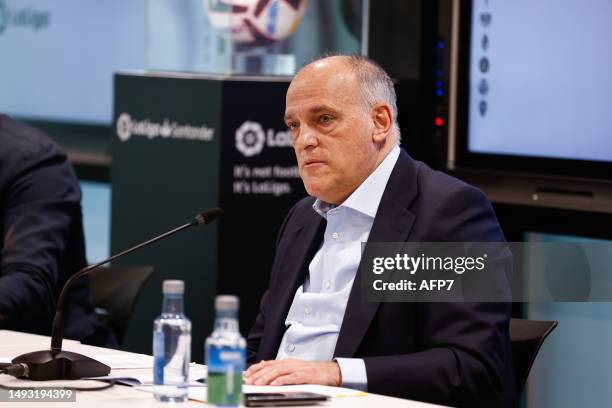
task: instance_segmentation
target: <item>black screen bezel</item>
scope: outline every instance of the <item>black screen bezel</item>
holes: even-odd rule
[[[490,153],[476,153],[468,150],[468,118],[470,102],[469,96],[472,19],[472,2],[478,0],[459,0],[459,18],[457,72],[457,86],[455,142],[455,164],[456,168],[486,169],[524,173],[559,176],[579,177],[593,179],[610,179],[612,175],[612,162],[579,160],[571,159],[498,154]]]

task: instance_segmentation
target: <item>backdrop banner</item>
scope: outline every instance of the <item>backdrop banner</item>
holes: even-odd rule
[[[215,293],[236,294],[241,299],[240,316],[241,332],[245,335],[254,321],[261,297],[267,285],[275,247],[276,235],[284,217],[293,204],[306,194],[299,176],[289,134],[283,120],[286,91],[289,79],[284,77],[271,79],[217,77],[158,72],[142,74],[123,73],[115,75],[114,136],[112,146],[112,205],[111,250],[116,252],[187,221],[202,209],[219,206],[225,211],[218,223],[182,234],[126,257],[121,265],[152,265],[156,269],[139,297],[126,337],[124,347],[135,352],[150,353],[152,322],[161,310],[161,282],[165,279],[182,279],[186,281],[185,313],[192,321],[192,356],[195,361],[203,362],[203,341],[213,329]]]

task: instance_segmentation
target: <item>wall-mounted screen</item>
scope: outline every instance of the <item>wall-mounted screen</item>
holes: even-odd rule
[[[456,162],[458,166],[498,168],[578,176],[606,177],[612,162],[612,86],[612,48],[608,45],[612,34],[612,26],[609,22],[612,11],[612,3],[605,0],[582,2],[567,0],[528,1],[473,0],[458,2],[457,54],[454,63],[457,70],[456,95]]]

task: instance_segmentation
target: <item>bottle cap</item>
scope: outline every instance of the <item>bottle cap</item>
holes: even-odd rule
[[[184,281],[180,280],[164,280],[162,285],[164,294],[181,294],[181,296],[184,292]]]
[[[234,295],[218,295],[215,299],[215,309],[218,311],[237,311],[239,307],[239,298]]]

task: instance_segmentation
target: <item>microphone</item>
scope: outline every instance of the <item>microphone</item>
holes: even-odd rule
[[[77,279],[114,260],[191,227],[210,224],[223,214],[222,208],[211,208],[196,215],[192,221],[112,256],[104,260],[86,267],[73,274],[66,282],[61,291],[57,302],[56,311],[52,325],[50,350],[32,352],[18,356],[12,360],[13,369],[4,368],[4,372],[15,376],[35,380],[80,379],[80,378],[104,376],[110,374],[110,367],[89,357],[74,352],[62,351],[63,331],[63,314],[64,306],[69,289]]]

